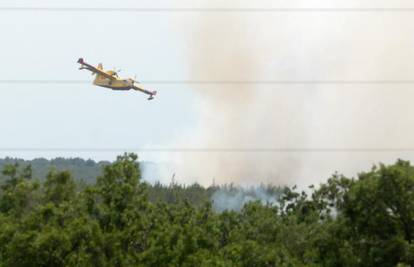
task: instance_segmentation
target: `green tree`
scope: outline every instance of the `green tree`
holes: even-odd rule
[[[54,204],[58,205],[64,202],[72,200],[75,196],[76,188],[76,184],[71,175],[68,171],[59,172],[57,173],[54,171],[50,171],[48,175],[44,184],[45,196],[45,201],[54,203]]]

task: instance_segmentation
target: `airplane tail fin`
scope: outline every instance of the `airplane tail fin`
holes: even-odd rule
[[[154,97],[157,93],[157,91],[153,91],[149,93],[151,94],[150,95],[148,99],[149,100],[155,99],[154,98]]]

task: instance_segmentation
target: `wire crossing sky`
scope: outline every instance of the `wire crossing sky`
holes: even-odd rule
[[[9,152],[169,152],[204,153],[219,152],[242,153],[315,153],[313,152],[322,153],[328,153],[369,152],[373,153],[384,152],[414,152],[414,148],[138,148],[134,147],[126,148],[90,148],[84,147],[86,148],[0,148],[0,151]]]
[[[41,11],[48,12],[192,12],[199,13],[203,12],[216,13],[237,13],[252,12],[256,13],[269,12],[342,12],[399,12],[414,12],[414,8],[362,8],[147,8],[125,7],[117,8],[119,7],[45,7],[36,7],[33,6],[29,7],[0,7],[0,11],[20,12],[23,11],[33,11],[37,12]]]
[[[387,85],[385,84],[394,85],[410,85],[414,84],[414,80],[379,80],[375,81],[373,80],[347,81],[333,80],[331,81],[327,80],[303,81],[299,80],[295,81],[265,81],[267,80],[259,81],[232,81],[228,80],[216,81],[199,81],[183,80],[181,81],[177,80],[173,81],[153,80],[145,80],[139,82],[149,84],[172,84],[178,85],[182,84],[193,85],[201,84],[212,85],[226,85],[239,84],[244,85],[265,84],[263,85],[270,84],[295,85],[310,84],[321,85],[325,84],[352,85],[364,84],[379,85]],[[44,85],[51,84],[82,84],[91,83],[91,81],[85,80],[0,80],[0,84],[40,84]]]
[[[61,12],[180,12],[178,13],[185,12],[207,13],[205,12],[214,13],[237,13],[252,12],[256,13],[260,12],[382,12],[414,12],[414,8],[341,8],[154,8],[118,7],[35,7],[0,7],[0,11],[9,11],[13,12],[26,11]]]

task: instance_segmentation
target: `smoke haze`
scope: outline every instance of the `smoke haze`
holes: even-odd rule
[[[226,13],[222,14],[196,14],[190,18],[194,23],[192,33],[187,41],[188,48],[189,74],[192,80],[215,81],[373,81],[409,80],[414,70],[412,47],[414,40],[409,27],[411,19],[409,14],[360,13]],[[196,85],[192,88],[199,99],[197,110],[199,125],[189,134],[183,134],[183,139],[177,141],[174,147],[188,147],[221,149],[302,148],[306,149],[403,148],[414,147],[412,107],[413,92],[409,85],[381,84],[303,84],[299,85],[259,84],[230,84]],[[177,172],[180,177],[210,185],[213,178],[219,183],[230,183],[251,184],[261,182],[277,184],[287,184],[302,183],[306,185],[324,180],[335,171],[351,175],[370,167],[373,163],[393,161],[400,157],[407,159],[413,158],[411,153],[333,152],[247,152],[198,152],[178,155]]]
[[[213,204],[213,208],[218,212],[222,212],[226,210],[236,211],[240,211],[244,206],[244,205],[254,201],[258,201],[265,205],[277,205],[281,192],[274,192],[276,191],[269,192],[263,187],[244,188],[227,186],[221,188],[214,193],[211,198]]]

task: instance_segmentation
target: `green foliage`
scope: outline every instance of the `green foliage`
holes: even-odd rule
[[[12,165],[18,164],[20,166],[28,168],[27,172],[28,171],[32,177],[39,178],[42,182],[46,177],[50,170],[53,169],[56,171],[66,171],[70,170],[71,174],[77,180],[85,182],[83,183],[91,184],[95,183],[97,177],[102,175],[102,171],[103,167],[109,165],[110,163],[105,161],[97,162],[90,160],[84,160],[80,158],[73,158],[69,159],[61,158],[57,158],[52,160],[48,160],[43,158],[39,158],[31,160],[27,160],[11,158],[6,158],[4,159],[0,159],[0,170],[3,169],[8,168]]]
[[[61,204],[61,203],[70,201],[75,196],[75,192],[76,186],[75,182],[72,178],[70,173],[68,171],[64,171],[59,173],[54,173],[56,172],[52,171],[47,175],[47,178],[44,184],[44,196],[46,202],[51,202],[57,205]]]
[[[173,183],[167,186],[159,184],[151,185],[142,182],[137,156],[133,154],[124,154],[111,164],[105,164],[93,184],[80,186],[70,172],[53,168],[39,181],[33,178],[36,168],[29,165],[11,164],[3,166],[0,196],[0,266],[224,266],[414,266],[414,167],[408,162],[400,160],[389,166],[381,165],[352,179],[336,174],[317,188],[311,187],[305,192],[300,192],[295,188],[262,187],[259,192],[272,193],[275,197],[271,202],[258,199],[247,203],[238,211],[226,210],[222,212],[215,211],[211,200],[217,192],[225,192],[232,196],[243,194],[254,200],[254,189],[244,191],[232,185],[222,187],[214,186],[205,188],[197,184],[184,186]]]

